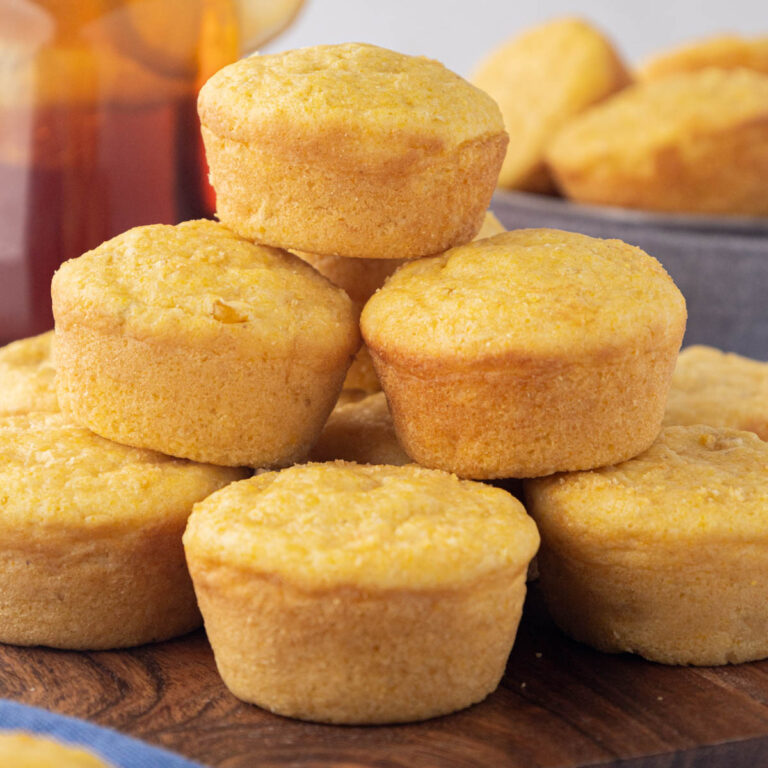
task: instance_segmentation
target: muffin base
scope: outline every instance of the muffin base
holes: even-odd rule
[[[203,125],[202,131],[213,185],[217,196],[217,214],[222,222],[242,236],[264,244],[317,254],[372,259],[406,259],[439,253],[471,240],[481,228],[507,146],[506,133],[466,142],[454,150],[419,157],[415,150],[384,165],[368,168],[340,163],[333,137],[329,137],[331,152],[320,149],[308,161],[306,148],[281,147],[279,153],[266,148],[221,138]]]
[[[711,666],[768,658],[768,610],[765,599],[765,585],[768,578],[768,552],[757,546],[714,545],[705,549],[697,547],[689,553],[681,553],[682,543],[678,549],[656,547],[644,555],[612,553],[607,545],[596,547],[591,556],[568,549],[555,549],[545,545],[539,554],[540,582],[551,617],[566,634],[601,651],[615,653],[630,652],[664,664]]]
[[[400,360],[393,353],[386,358],[368,341],[368,346],[392,412],[398,438],[408,456],[423,466],[447,470],[465,478],[483,479],[544,476],[555,472],[588,469],[630,459],[650,446],[660,431],[668,389],[680,340],[658,340],[653,351],[607,352],[580,360],[507,358],[494,366],[454,367],[447,363]]]
[[[28,532],[4,535],[0,551],[0,642],[18,645],[41,645],[64,649],[95,650],[128,647],[172,638],[196,629],[202,622],[185,562],[181,541],[183,526],[176,523],[132,531],[106,533],[60,530],[46,530],[34,537]]]
[[[216,348],[196,348],[162,336],[139,338],[78,324],[56,325],[57,386],[61,409],[100,436],[127,445],[159,451],[169,455],[217,465],[265,467],[286,466],[304,458],[316,440],[340,393],[348,364],[323,369],[319,360],[317,369],[297,360],[246,358],[243,350],[225,340]]]
[[[437,590],[363,590],[353,587],[308,592],[265,574],[245,573],[231,567],[190,561],[190,569],[219,672],[230,691],[239,698],[280,714],[309,721],[355,724],[395,723],[421,720],[453,712],[484,699],[499,683],[519,624],[525,592],[525,571],[507,572],[461,588]]]

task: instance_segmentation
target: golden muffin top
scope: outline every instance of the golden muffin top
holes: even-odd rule
[[[555,167],[582,168],[608,162],[615,169],[627,168],[635,175],[653,177],[656,172],[656,153],[665,148],[675,147],[684,157],[690,142],[695,146],[705,136],[717,135],[754,121],[768,120],[768,76],[744,69],[730,70],[711,68],[643,82],[626,89],[608,101],[592,108],[566,125],[549,148],[548,157]]]
[[[397,440],[393,421],[384,392],[377,392],[361,400],[337,406],[331,414],[310,456],[313,461],[324,461],[343,460],[366,464],[406,465],[412,462]]]
[[[152,451],[127,447],[99,437],[85,428],[74,424],[62,414],[32,413],[0,418],[0,523],[14,530],[33,530],[39,526],[83,529],[124,528],[149,522],[187,517],[193,504],[226,484],[247,476],[246,470],[211,466],[169,457]]]
[[[79,748],[62,744],[50,738],[26,733],[5,731],[0,733],[0,764],[6,768],[109,768],[108,764],[104,762],[91,753]]]
[[[241,142],[257,141],[273,150],[309,157],[332,148],[336,164],[364,171],[368,162],[378,166],[393,163],[404,169],[419,158],[452,149],[465,142],[505,132],[498,106],[490,97],[439,63],[426,58],[409,56],[367,44],[349,43],[311,47],[270,55],[252,55],[220,70],[201,88],[198,104],[202,124],[217,135]]]
[[[696,71],[708,67],[715,67],[728,69],[745,68],[768,74],[768,36],[746,38],[736,35],[720,35],[709,39],[698,40],[678,48],[663,52],[649,59],[640,69],[638,74],[645,79],[664,77],[682,72]]]
[[[726,427],[755,432],[762,439],[768,441],[768,363],[758,361],[732,353],[726,353],[711,347],[701,345],[688,347],[680,353],[672,379],[664,420],[664,425],[680,425],[703,424],[720,427]]]
[[[52,355],[52,349],[54,333],[52,331],[33,337],[19,340],[0,349],[0,416],[35,411],[55,412],[59,410],[55,384],[55,367]]]
[[[545,229],[516,230],[455,248],[439,256],[421,259],[401,267],[371,299],[362,312],[361,325],[366,341],[384,358],[412,358],[423,362],[429,359],[476,364],[509,355],[528,359],[555,355],[567,357],[630,347],[646,349],[672,334],[681,336],[686,316],[684,298],[659,263],[643,251],[618,240],[602,240],[574,233]]]
[[[213,564],[221,564],[278,577],[302,587],[322,589],[348,586],[385,589],[434,588],[465,584],[508,569],[523,570],[538,548],[537,528],[518,501],[504,491],[438,471],[412,466],[400,467],[335,463],[298,465],[280,472],[265,473],[232,485],[195,506],[183,540],[188,555]]]
[[[566,120],[628,84],[630,77],[624,65],[608,40],[590,24],[580,18],[559,18],[528,30],[505,43],[481,63],[472,79],[476,85],[491,95],[499,104],[511,140],[499,178],[499,185],[505,187],[538,188],[536,173],[542,161],[545,146]]]
[[[352,354],[359,344],[356,314],[349,297],[297,257],[279,249],[256,245],[238,236],[220,224],[205,219],[172,226],[156,225],[133,228],[79,257],[66,262],[55,274],[52,285],[53,305],[58,328],[77,322],[142,337],[182,335],[221,343],[240,344],[245,352],[266,357],[300,357],[308,345],[317,352],[327,345],[329,365],[335,365],[340,350],[339,339],[347,340],[344,356]]]
[[[682,540],[690,542],[718,539],[724,542],[742,542],[746,545],[768,540],[768,445],[750,432],[696,425],[666,427],[649,449],[635,458],[617,465],[589,471],[563,474],[526,482],[526,493],[533,502],[532,511],[543,530],[574,539],[583,536],[601,546],[600,542],[613,541],[627,549],[637,546],[673,544]]]

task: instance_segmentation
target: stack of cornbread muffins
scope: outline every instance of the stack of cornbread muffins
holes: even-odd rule
[[[0,445],[3,482],[0,558],[0,641],[82,649],[120,647],[173,637],[204,621],[220,673],[234,695],[283,715],[334,723],[404,722],[445,714],[477,702],[496,688],[514,641],[523,605],[527,570],[542,537],[542,586],[555,620],[574,637],[609,651],[631,650],[670,663],[721,663],[768,656],[768,612],[763,605],[768,551],[761,538],[768,446],[755,435],[719,425],[661,427],[686,320],[685,301],[658,261],[634,246],[555,230],[502,231],[486,213],[508,143],[499,108],[490,97],[435,62],[359,43],[249,57],[220,71],[201,89],[199,108],[220,220],[134,228],[61,267],[52,281],[55,335],[23,340],[0,351]],[[746,360],[750,375],[733,374],[734,387],[765,388],[767,367]],[[525,477],[528,512],[510,493],[481,481]],[[686,374],[681,372],[676,413],[700,407],[684,394]],[[362,335],[372,370],[359,355]],[[714,361],[712,379],[725,379]]]

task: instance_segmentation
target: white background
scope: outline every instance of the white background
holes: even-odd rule
[[[768,0],[647,0],[584,0],[577,2],[562,0],[420,0],[306,0],[306,5],[291,29],[263,49],[267,52],[318,44],[354,41],[374,43],[406,53],[427,55],[441,61],[459,74],[468,75],[478,60],[496,44],[528,26],[561,15],[580,15],[591,20],[605,31],[630,61],[636,62],[652,52],[688,40],[724,31],[735,31],[747,34],[768,34]]]

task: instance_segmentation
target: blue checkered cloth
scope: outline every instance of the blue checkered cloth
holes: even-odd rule
[[[59,715],[40,709],[5,700],[0,700],[0,730],[21,730],[55,738],[59,741],[86,748],[117,768],[203,768],[197,764],[165,750],[154,747],[109,729],[70,717]]]

